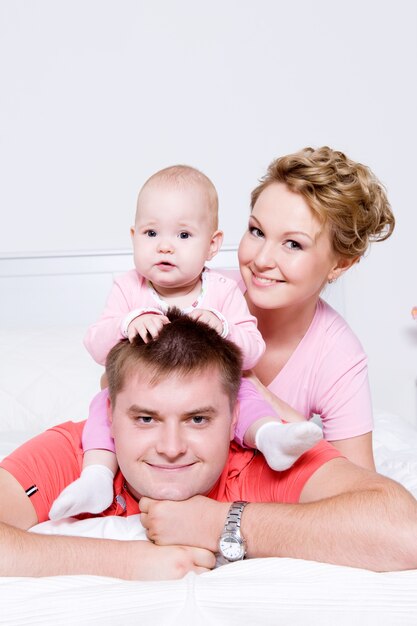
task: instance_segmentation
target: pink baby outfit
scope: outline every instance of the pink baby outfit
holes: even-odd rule
[[[84,342],[87,349],[98,363],[104,364],[108,353],[113,346],[123,338],[122,329],[125,319],[132,311],[144,309],[158,309],[165,312],[166,305],[162,302],[143,276],[135,270],[131,270],[115,280],[104,310],[98,321],[88,329]],[[257,319],[249,313],[245,299],[236,281],[207,268],[202,273],[202,291],[200,296],[190,309],[183,310],[187,313],[196,308],[213,309],[219,312],[226,319],[229,330],[227,338],[235,342],[243,351],[244,369],[252,369],[263,353],[266,346],[257,328]],[[109,431],[106,408],[108,396],[107,389],[95,396],[90,406],[89,418],[83,432],[83,443],[84,451],[92,449],[102,449],[114,451],[114,444]],[[261,397],[251,384],[245,384],[239,394],[245,421],[251,424],[259,417],[274,416],[274,411]],[[237,440],[242,442],[243,437]]]
[[[164,312],[164,304],[149,286],[146,279],[135,270],[131,270],[116,279],[99,320],[88,329],[84,342],[85,346],[96,362],[104,365],[108,353],[115,344],[123,338],[122,329],[125,318],[134,310],[149,309],[158,309]],[[265,344],[257,328],[257,319],[250,314],[245,300],[236,282],[210,269],[205,268],[202,275],[203,285],[201,295],[191,308],[183,311],[187,313],[196,308],[213,309],[221,313],[227,321],[229,329],[227,338],[233,341],[241,348],[244,358],[244,369],[251,369],[257,362],[265,350]]]

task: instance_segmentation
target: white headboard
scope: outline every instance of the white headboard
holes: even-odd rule
[[[0,326],[4,328],[39,327],[76,324],[88,326],[97,318],[101,311],[115,275],[127,271],[133,267],[132,254],[130,250],[108,250],[101,251],[12,254],[0,256],[0,289],[2,304],[0,308]],[[228,269],[237,267],[237,246],[224,246],[220,253],[209,263],[211,267]],[[345,310],[343,284],[341,280],[326,289],[324,296],[331,305],[343,314]]]

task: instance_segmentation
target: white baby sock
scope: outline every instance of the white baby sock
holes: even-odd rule
[[[97,464],[88,466],[83,469],[80,478],[69,485],[65,488],[54,502],[49,513],[50,520],[56,520],[77,515],[81,513],[100,513],[109,507],[113,500],[113,485],[114,473],[106,466]]]
[[[287,469],[292,466],[301,455],[316,444],[322,437],[322,432],[319,426],[313,423],[307,422],[282,423],[274,421],[265,423],[258,429],[255,439],[257,449],[263,453],[270,467],[275,470],[282,471]]]

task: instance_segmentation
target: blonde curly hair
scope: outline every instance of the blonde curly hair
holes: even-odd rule
[[[251,210],[264,189],[274,183],[285,183],[290,190],[302,194],[313,212],[323,225],[329,224],[332,243],[334,251],[346,259],[354,259],[363,256],[371,242],[385,240],[393,233],[395,220],[384,186],[367,166],[353,161],[340,152],[325,146],[315,149],[307,147],[295,153],[278,158],[271,163],[266,174],[251,194]]]

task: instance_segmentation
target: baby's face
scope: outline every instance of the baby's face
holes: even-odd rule
[[[215,223],[208,196],[199,185],[180,186],[179,185],[151,185],[142,191],[139,198],[135,226],[132,230],[135,266],[138,272],[152,282],[154,286],[167,290],[192,286],[199,278],[206,261],[211,259],[217,252],[221,243],[221,234],[215,228]]]

